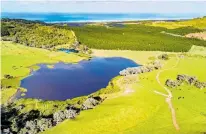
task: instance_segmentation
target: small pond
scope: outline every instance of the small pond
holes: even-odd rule
[[[140,66],[133,61],[125,58],[116,57],[114,58],[93,58],[89,61],[84,60],[76,64],[72,64],[58,63],[54,64],[52,68],[45,64],[39,64],[40,68],[39,70],[32,72],[32,74],[21,81],[21,86],[28,90],[23,98],[36,98],[46,100],[63,100],[70,99],[76,97],[90,94],[98,90],[107,86],[109,81],[114,77],[118,75],[120,71],[128,67],[133,67]]]
[[[74,53],[78,53],[80,51],[73,49],[68,49],[60,48],[62,49],[58,49],[58,51],[63,51],[61,52],[69,53],[73,52]]]

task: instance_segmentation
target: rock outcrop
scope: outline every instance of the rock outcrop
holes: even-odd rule
[[[135,74],[139,74],[153,71],[154,70],[160,69],[162,66],[162,64],[158,61],[154,61],[154,62],[144,66],[134,67],[130,67],[123,70],[118,73],[122,76],[125,76]]]
[[[96,106],[100,104],[103,100],[102,98],[98,96],[99,97],[90,97],[87,99],[86,100],[82,105],[82,108],[83,110],[92,109]]]

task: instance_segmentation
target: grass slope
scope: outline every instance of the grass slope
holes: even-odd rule
[[[206,56],[206,47],[196,46],[192,46],[190,50],[189,49],[189,53],[195,55],[193,54],[200,55]]]
[[[13,88],[8,88],[10,89],[1,89],[1,104],[5,104],[10,98],[12,96],[16,93],[17,89]]]
[[[206,131],[205,124],[206,126],[206,104],[204,103],[206,100],[206,89],[197,89],[193,86],[183,85],[175,89],[171,89],[173,96],[172,102],[174,106],[176,113],[177,120],[180,127],[180,131],[176,131],[172,123],[171,113],[167,104],[164,97],[160,95],[154,93],[154,89],[155,90],[165,93],[167,92],[159,85],[155,79],[158,71],[147,73],[136,76],[139,80],[139,81],[132,84],[130,86],[133,92],[127,93],[121,88],[122,92],[113,94],[108,97],[103,103],[92,110],[83,111],[75,120],[67,120],[55,127],[49,130],[44,132],[44,134],[54,134],[58,133],[65,134],[78,134],[83,133],[88,134],[111,133],[145,134],[200,134]],[[176,68],[166,71],[162,72],[160,76],[160,80],[163,85],[166,79],[175,79],[177,74],[185,74],[197,76],[201,81],[206,81],[205,71],[206,65],[206,58],[199,56],[185,56],[179,63]],[[164,62],[164,65],[163,69],[167,69],[176,64],[176,59],[174,55],[169,60]],[[116,83],[119,87],[124,87],[123,82]],[[184,99],[178,99],[178,97],[184,97]],[[129,56],[121,55],[124,57],[128,57]],[[123,77],[119,77],[120,80]],[[138,52],[135,53],[138,55]]]
[[[77,62],[83,59],[87,59],[85,57],[81,57],[75,54],[67,54],[63,52],[58,52],[45,50],[43,49],[28,47],[21,45],[9,42],[1,42],[1,48],[2,54],[1,52],[2,62],[2,70],[1,79],[5,74],[9,74],[15,77],[24,76],[28,75],[29,71],[29,67],[36,64],[41,63],[53,63],[61,61],[64,62]]]

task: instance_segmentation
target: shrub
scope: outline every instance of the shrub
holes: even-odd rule
[[[168,60],[169,58],[168,54],[161,54],[163,55],[159,55],[158,58],[164,60]]]

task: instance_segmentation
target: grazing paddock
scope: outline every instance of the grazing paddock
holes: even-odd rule
[[[93,134],[104,133],[126,133],[131,134],[131,133],[164,134],[179,134],[177,133],[185,134],[189,133],[194,134],[204,132],[206,131],[205,125],[206,121],[205,115],[206,107],[205,100],[206,102],[206,89],[198,89],[191,85],[184,84],[177,88],[169,89],[173,96],[171,101],[176,114],[176,119],[180,129],[177,132],[172,122],[171,112],[165,100],[164,96],[155,93],[155,91],[167,94],[164,88],[160,86],[156,79],[159,70],[151,72],[137,75],[136,76],[138,80],[131,83],[127,83],[132,92],[127,92],[128,89],[124,82],[116,83],[112,83],[116,86],[120,87],[121,90],[117,93],[110,94],[106,100],[103,103],[92,110],[83,111],[75,120],[67,120],[55,127],[44,132],[44,134],[51,134],[60,133],[64,134],[69,133],[81,133],[81,132]],[[167,79],[175,79],[178,74],[186,74],[197,77],[200,81],[206,81],[205,71],[206,65],[206,58],[199,56],[184,56],[180,58],[178,63],[175,55],[173,53],[168,60],[163,61],[164,67],[160,70],[166,70],[159,74],[159,81],[163,86]],[[112,50],[108,51],[103,50],[105,55],[110,55]],[[131,53],[130,53],[121,56],[128,58]],[[135,57],[135,51],[131,54]],[[117,77],[118,80],[124,77],[122,77]],[[138,56],[138,52],[136,52],[137,58]],[[118,54],[115,50],[114,53]],[[122,54],[121,50],[119,54]],[[170,67],[174,66],[174,68]]]

